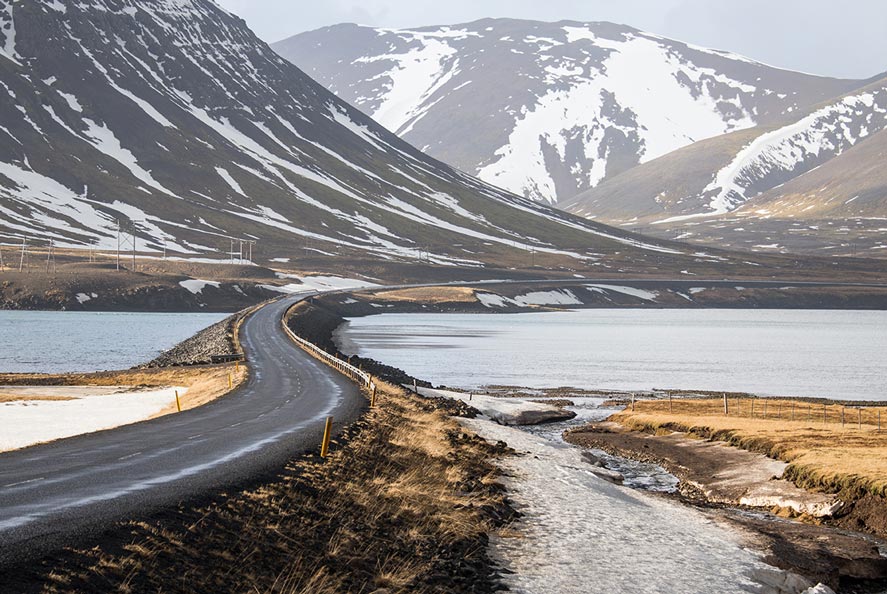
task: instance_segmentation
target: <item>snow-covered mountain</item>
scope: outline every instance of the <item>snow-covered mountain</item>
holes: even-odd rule
[[[528,265],[529,255],[551,267],[619,266],[601,255],[619,253],[624,266],[705,260],[674,245],[653,242],[563,213],[495,189],[422,154],[323,88],[256,38],[241,20],[206,0],[0,0],[0,237],[30,236],[35,241],[54,240],[57,245],[114,247],[118,222],[136,227],[139,250],[173,250],[188,254],[207,254],[228,248],[230,237],[259,239],[257,254],[270,258],[308,251],[333,258],[382,262],[425,262],[450,266]]]
[[[554,202],[565,200],[627,170],[704,139],[759,126],[771,126],[859,86],[860,82],[818,77],[774,68],[731,53],[697,47],[612,23],[547,23],[502,19],[487,19],[464,25],[403,30],[376,29],[354,25],[338,25],[298,35],[273,45],[274,49],[338,95],[427,153],[493,184],[534,199]]]
[[[824,250],[855,254],[867,250],[870,255],[887,255],[882,223],[887,215],[887,175],[883,170],[887,129],[887,79],[881,80],[814,107],[777,126],[758,127],[703,141],[627,171],[561,204],[561,208],[597,220],[671,237],[673,229],[681,229],[681,239],[693,239],[730,247],[812,251]]]
[[[638,167],[562,203],[562,207],[576,213],[620,224],[628,222],[659,223],[730,213],[742,207],[753,208],[753,199],[819,167],[887,127],[887,78],[808,110],[782,125],[755,128],[713,139],[672,153],[659,160]],[[849,163],[845,174],[855,174]]]

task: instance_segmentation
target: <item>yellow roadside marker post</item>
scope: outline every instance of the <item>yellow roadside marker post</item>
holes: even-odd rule
[[[178,390],[175,390],[175,396],[177,408],[177,411],[180,412],[182,411],[180,399]]]
[[[321,448],[321,457],[327,457],[329,448],[329,444],[331,435],[333,418],[332,416],[328,416],[326,420],[323,438]]]
[[[230,391],[233,387],[233,380],[231,372],[229,372],[228,375],[228,387]]]

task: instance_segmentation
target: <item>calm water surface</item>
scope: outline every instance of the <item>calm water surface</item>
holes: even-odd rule
[[[349,320],[336,335],[343,352],[377,359],[438,384],[471,389],[490,384],[640,390],[663,388],[740,391],[769,395],[810,396],[849,399],[887,400],[887,312],[800,310],[595,310],[567,312],[516,314],[386,314]]]
[[[125,369],[145,362],[204,328],[224,318],[227,314],[179,313],[62,312],[52,311],[0,311],[0,372],[39,372],[54,373]]]

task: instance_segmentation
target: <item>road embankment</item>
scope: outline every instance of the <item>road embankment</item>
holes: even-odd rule
[[[326,593],[375,591],[428,593],[442,591],[493,592],[499,583],[496,569],[487,552],[488,533],[514,517],[492,462],[506,451],[503,445],[492,445],[458,427],[447,403],[422,399],[383,383],[377,405],[333,441],[330,458],[322,459],[311,453],[293,459],[280,474],[250,489],[224,493],[197,504],[181,506],[139,521],[123,523],[79,547],[25,566],[8,568],[0,577],[0,584],[21,592],[107,591],[125,588],[131,591],[276,591]]]

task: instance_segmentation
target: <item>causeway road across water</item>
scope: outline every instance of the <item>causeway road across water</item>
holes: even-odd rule
[[[283,331],[280,323],[287,309],[315,291],[285,297],[261,307],[244,321],[240,336],[251,370],[248,381],[229,395],[198,408],[115,429],[69,438],[0,455],[0,568],[71,543],[76,537],[102,529],[117,520],[146,516],[150,512],[207,493],[260,478],[283,467],[294,455],[319,447],[325,416],[333,415],[338,427],[356,420],[367,404],[355,384],[299,349]],[[835,286],[863,286],[884,288],[884,284],[811,282],[678,279],[669,280],[576,278],[559,280],[509,280],[441,283],[460,285],[607,283],[642,285],[676,283],[770,287],[786,285],[822,287]],[[442,285],[436,283],[377,288],[400,288]]]
[[[267,304],[249,316],[241,326],[240,339],[250,366],[249,380],[229,395],[198,408],[131,425],[0,454],[0,567],[38,555],[120,519],[140,516],[200,494],[248,481],[282,468],[294,455],[319,447],[325,418],[332,414],[338,426],[356,420],[367,403],[356,385],[298,348],[284,332],[280,323],[287,309],[308,295],[298,294]]]

